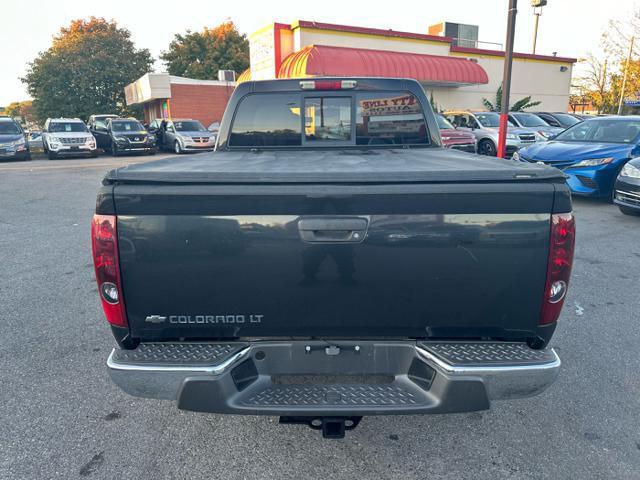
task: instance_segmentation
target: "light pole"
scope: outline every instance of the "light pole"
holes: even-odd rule
[[[531,4],[534,9],[534,16],[535,18],[534,23],[533,46],[532,53],[535,54],[536,52],[537,37],[538,31],[539,19],[542,13],[542,7],[546,6],[548,0],[531,0]]]
[[[506,155],[506,138],[508,122],[509,102],[512,65],[514,39],[517,10],[517,0],[509,0],[507,29],[504,67],[503,74],[501,109],[498,136],[498,145],[497,156],[504,159]]]

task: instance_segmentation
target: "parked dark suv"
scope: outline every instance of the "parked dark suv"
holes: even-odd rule
[[[574,115],[562,112],[532,112],[545,121],[550,125],[554,127],[561,127],[566,129],[578,123],[582,120]]]
[[[24,131],[20,125],[13,119],[7,116],[0,116],[0,160],[10,159],[21,160],[31,160],[29,145]]]
[[[96,138],[98,147],[110,152],[115,156],[124,153],[133,153],[138,152],[152,154],[156,154],[156,140],[155,135],[149,133],[139,121],[133,118],[108,118],[105,123],[99,122],[95,122],[93,133]]]
[[[90,116],[87,122],[87,125],[92,134],[95,136],[95,130],[101,127],[106,128],[106,123],[108,119],[115,118],[119,118],[120,116],[116,114],[95,114]]]

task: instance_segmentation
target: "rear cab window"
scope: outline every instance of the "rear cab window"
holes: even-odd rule
[[[428,144],[427,128],[421,105],[415,96],[410,93],[366,93],[356,94],[357,103],[356,124],[356,145],[423,145]]]
[[[293,147],[394,146],[428,145],[430,137],[420,101],[412,94],[407,92],[316,91],[303,93],[278,93],[248,94],[240,101],[233,118],[229,139],[229,148]]]
[[[250,94],[242,99],[235,113],[229,141],[231,147],[263,147],[302,146],[301,134],[302,130],[300,102],[300,94]]]
[[[328,97],[319,96],[304,98],[305,116],[305,142],[347,142],[348,145],[352,138],[352,122],[351,118],[352,106],[352,97]]]

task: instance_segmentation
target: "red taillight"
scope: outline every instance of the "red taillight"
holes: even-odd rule
[[[572,212],[562,214],[553,214],[551,218],[550,246],[545,287],[541,314],[539,324],[544,325],[555,322],[559,317],[567,291],[570,277],[574,253],[575,233],[575,221]]]
[[[114,326],[123,327],[128,326],[122,291],[119,267],[116,224],[116,216],[110,215],[97,215],[93,217],[91,229],[92,248],[96,279],[99,293],[107,321]]]

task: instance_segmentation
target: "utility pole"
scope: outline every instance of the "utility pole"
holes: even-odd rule
[[[534,17],[535,15],[534,25],[533,44],[532,53],[535,54],[536,52],[536,47],[538,30],[539,20],[540,16],[542,12],[541,10],[538,11],[534,9]]]
[[[629,67],[630,62],[633,51],[634,41],[636,37],[632,36],[630,42],[629,50],[625,65],[623,79],[619,101],[617,113],[619,115],[621,115],[625,93]]]
[[[506,138],[508,122],[509,103],[513,53],[513,49],[515,32],[517,9],[517,0],[509,0],[505,55],[503,75],[502,91],[501,110],[498,137],[498,145],[497,156],[504,159],[506,155]]]

